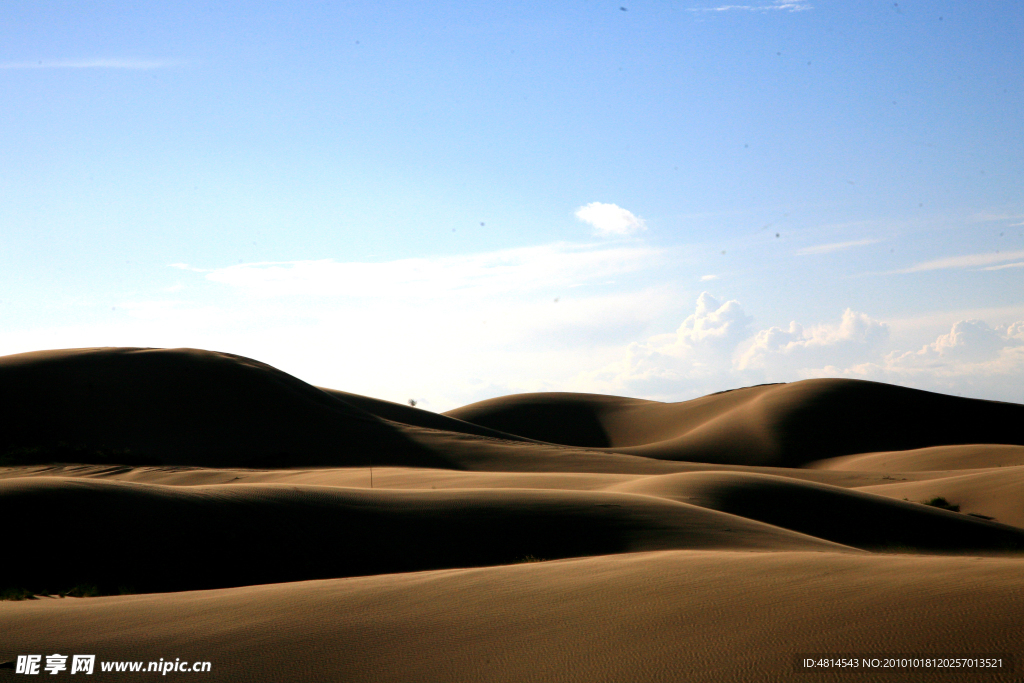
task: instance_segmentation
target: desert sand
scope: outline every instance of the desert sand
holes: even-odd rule
[[[37,352],[0,358],[0,515],[9,525],[0,588],[9,599],[0,602],[0,676],[12,675],[20,655],[95,654],[99,679],[146,680],[160,674],[99,671],[101,661],[209,661],[210,671],[160,676],[217,681],[815,681],[1024,680],[1024,407],[854,380],[820,379],[736,389],[681,403],[570,393],[524,394],[490,399],[442,414],[312,385],[250,358],[198,350],[105,348]],[[871,667],[864,662],[889,657],[1000,657],[1002,669]],[[796,658],[811,654],[858,661],[857,669],[797,670]]]

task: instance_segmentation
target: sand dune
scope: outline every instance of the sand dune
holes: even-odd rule
[[[345,681],[617,681],[1020,680],[1020,672],[796,672],[795,654],[1022,654],[1019,620],[1024,592],[1024,405],[956,398],[869,382],[818,380],[744,388],[675,404],[588,394],[528,394],[491,399],[442,414],[308,384],[266,365],[235,355],[187,349],[77,349],[0,357],[0,516],[12,525],[13,544],[0,565],[0,590],[9,597],[61,592],[135,595],[0,601],[0,677],[19,653],[95,653],[101,661],[175,658],[212,661],[207,680]],[[921,504],[940,496],[959,513]]]
[[[533,442],[533,439],[491,429],[455,418],[406,405],[327,388],[317,387],[327,394],[338,398],[348,404],[382,419],[405,425],[455,433],[468,434],[518,442]]]
[[[450,411],[446,415],[503,431],[557,443],[605,449],[652,458],[747,465],[800,466],[816,460],[855,453],[910,449],[941,445],[988,443],[1024,445],[1024,406],[948,396],[859,380],[823,379],[776,385],[765,385],[720,393],[681,403],[666,404],[613,397],[567,394],[525,394],[493,399]]]
[[[1011,527],[915,503],[896,500],[872,493],[762,474],[729,472],[702,472],[652,477],[614,486],[612,490],[640,493],[653,492],[660,496],[734,514],[855,547],[883,550],[897,548],[918,551],[949,552],[1024,551],[1024,531]],[[911,483],[922,490],[937,490],[943,480]]]
[[[966,473],[950,472],[951,476],[916,482],[909,481],[867,486],[858,490],[900,499],[907,498],[913,501],[922,501],[942,497],[951,504],[959,506],[962,513],[984,515],[1006,524],[1024,528],[1024,467],[997,467],[989,470]]]
[[[246,483],[276,483],[357,488],[427,489],[514,488],[573,490],[603,490],[626,482],[662,475],[645,473],[649,468],[624,467],[622,471],[589,472],[582,468],[587,462],[565,457],[559,450],[546,454],[552,461],[546,461],[542,454],[533,453],[529,458],[509,459],[506,471],[480,469],[476,471],[427,468],[388,467],[366,468],[278,468],[270,469],[68,464],[36,465],[0,468],[0,479],[20,477],[78,477],[179,486]],[[819,482],[846,488],[866,487],[900,481],[925,481],[949,477],[947,472],[901,473],[898,479],[881,472],[857,472],[777,468],[764,468],[654,461],[658,471],[668,469],[669,474],[684,472],[731,471],[779,475],[799,481]],[[624,458],[624,465],[644,464],[644,458]],[[553,469],[552,464],[567,466],[563,472]],[[603,460],[596,463],[603,466],[609,464]],[[493,468],[494,460],[485,463]]]
[[[21,519],[20,532],[33,539],[58,529],[69,538],[89,539],[76,546],[74,564],[61,561],[68,551],[64,545],[45,545],[26,555],[8,558],[2,571],[6,581],[15,585],[67,588],[92,583],[107,590],[171,591],[456,567],[515,563],[528,557],[549,559],[660,549],[698,548],[840,550],[835,544],[741,517],[652,497],[600,492],[518,490],[404,491],[265,484],[180,487],[53,477],[0,480],[0,519]]]
[[[96,653],[98,660],[156,660],[164,658],[211,662],[211,671],[201,678],[213,681],[264,680],[285,682],[340,680],[356,682],[601,681],[744,683],[792,681],[1020,681],[1020,615],[1024,609],[1023,580],[1019,560],[836,553],[663,551],[519,565],[280,584],[211,591],[85,599],[43,600],[4,604],[0,617],[5,630],[3,653]],[[1015,672],[859,671],[796,673],[793,661],[797,653],[876,653],[1018,654]],[[118,680],[152,680],[154,674],[118,674]]]
[[[993,443],[938,446],[926,448],[874,453],[862,453],[831,458],[809,463],[808,467],[839,471],[872,471],[907,472],[957,470],[1020,466],[1024,464],[1024,446]]]
[[[384,464],[448,465],[404,435],[398,427],[265,364],[234,355],[187,349],[123,349],[117,348],[40,352],[0,358],[0,411],[7,417],[0,456],[33,449],[65,461],[90,457],[102,462],[193,464],[205,466],[284,466],[298,464],[368,465],[375,455]]]

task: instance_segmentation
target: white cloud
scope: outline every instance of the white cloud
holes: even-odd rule
[[[702,8],[689,8],[693,12],[720,12],[736,10],[758,12],[779,11],[779,10],[792,12],[809,10],[813,8],[811,4],[800,2],[791,2],[784,0],[778,0],[769,5],[723,5],[714,7]]]
[[[733,300],[721,303],[707,292],[703,292],[698,298],[695,312],[686,318],[676,332],[678,343],[685,347],[711,346],[729,348],[746,336],[746,332],[752,319],[744,313],[738,301]]]
[[[797,376],[801,378],[820,377],[841,377],[871,380],[949,394],[1024,403],[1024,321],[995,329],[981,320],[962,320],[953,324],[948,333],[939,334],[933,342],[924,345],[917,351],[886,351],[877,344],[859,358],[843,358],[841,354],[820,357],[827,362],[799,370]],[[775,371],[783,369],[776,363]]]
[[[602,236],[624,236],[647,229],[643,219],[636,216],[631,212],[614,204],[593,202],[578,209],[575,214],[578,219],[591,225],[595,228],[595,233]]]
[[[795,253],[798,255],[806,255],[830,253],[836,251],[878,243],[880,239],[862,239],[864,240],[850,241],[813,246],[800,249]]]
[[[942,258],[920,263],[909,268],[890,272],[897,274],[902,274],[936,270],[945,269],[959,269],[986,266],[990,264],[1024,258],[1024,251],[1015,251],[1013,252],[995,252]]]
[[[250,263],[230,266],[209,271],[206,278],[258,296],[322,296],[373,299],[392,297],[408,299],[434,298],[441,295],[471,297],[521,293],[553,288],[566,288],[652,267],[660,261],[661,250],[644,247],[560,244],[502,250],[493,252],[428,258],[406,259],[379,263],[339,262],[329,259],[306,261]]]
[[[992,222],[1006,220],[1014,220],[1024,218],[1024,214],[994,213],[984,212],[980,212],[969,217],[967,220],[972,223],[983,222]]]
[[[997,266],[992,266],[981,269],[987,271],[992,271],[1005,269],[1010,268],[1017,268],[1024,267],[1024,261],[1019,262],[1001,265]]]
[[[723,303],[705,291],[698,298],[694,312],[684,320],[675,333],[656,335],[643,342],[630,342],[619,359],[595,371],[581,373],[577,378],[579,390],[592,391],[674,400],[683,396],[692,397],[697,387],[732,388],[731,358],[738,344],[749,335],[750,318],[735,299]]]
[[[31,337],[0,330],[0,352],[95,345],[189,346],[227,351],[259,359],[313,383],[392,400],[425,399],[431,410],[444,410],[502,393],[566,390],[568,381],[581,370],[611,363],[628,340],[640,337],[652,322],[680,305],[678,294],[670,287],[645,288],[633,275],[647,276],[668,259],[661,249],[602,244],[564,244],[378,263],[351,263],[328,260],[248,264],[206,269],[176,263],[171,282],[185,285],[185,290],[135,301],[116,301],[116,312],[105,306],[106,321],[52,329]]]
[[[939,335],[934,342],[925,345],[917,351],[905,352],[893,351],[878,361],[836,372],[840,376],[858,377],[908,386],[937,392],[1020,403],[1024,403],[1024,323],[1018,322],[1003,327],[993,328],[983,321],[965,319],[954,324],[949,333]]]
[[[1024,402],[1024,320],[1021,307],[933,314],[925,321],[882,321],[849,309],[832,322],[806,321],[756,327],[739,302],[702,293],[678,327],[657,327],[668,311],[679,310],[680,294],[672,287],[644,289],[624,274],[614,289],[592,268],[645,271],[662,258],[659,252],[623,254],[616,250],[592,246],[555,246],[422,260],[431,265],[409,271],[405,260],[373,265],[316,261],[224,268],[195,274],[175,273],[188,292],[105,304],[83,324],[44,328],[0,330],[0,353],[84,346],[193,346],[237,353],[264,361],[316,384],[398,401],[426,399],[429,409],[444,410],[499,394],[532,391],[586,391],[674,401],[768,381],[793,381],[813,377],[852,377],[990,399]],[[186,279],[227,274],[228,287],[198,287]],[[340,297],[307,296],[348,283],[362,288]],[[577,284],[582,279],[589,287],[560,289],[559,283]],[[1018,322],[992,326],[981,319]],[[289,296],[233,296],[235,292]],[[440,282],[433,275],[446,270]]]
[[[710,275],[705,275],[700,277],[700,281],[703,282],[719,279],[719,276],[714,274],[708,274]]]
[[[787,329],[775,327],[760,331],[748,342],[735,363],[738,370],[758,369],[766,372],[771,379],[779,379],[784,376],[800,376],[810,369],[836,363],[849,364],[870,359],[869,352],[877,347],[888,338],[889,328],[885,323],[871,318],[865,314],[846,309],[839,325],[820,325],[806,329],[793,320]]]
[[[172,67],[187,64],[187,62],[182,60],[111,59],[86,59],[84,60],[39,60],[32,62],[16,62],[0,63],[0,69],[110,69],[147,70]]]
[[[895,352],[889,355],[886,360],[887,366],[896,370],[919,368],[944,369],[943,372],[956,365],[986,362],[995,359],[1006,347],[1024,344],[1024,339],[1019,338],[1024,323],[1015,323],[1004,331],[991,328],[985,321],[975,320],[966,320],[955,323],[949,333],[939,336],[935,342],[923,346],[919,351],[902,353]]]
[[[735,300],[723,304],[704,293],[698,301],[696,309],[674,334],[661,334],[620,347],[619,357],[594,371],[581,372],[564,390],[608,393],[669,401],[685,400],[717,391],[765,382],[787,382],[819,377],[841,377],[871,380],[945,393],[1024,403],[1024,321],[994,328],[979,320],[961,320],[915,352],[893,351],[889,324],[847,308],[838,324],[820,324],[806,327],[794,321],[784,328],[775,326],[750,334],[749,319]]]

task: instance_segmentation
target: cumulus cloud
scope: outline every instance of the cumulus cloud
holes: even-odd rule
[[[580,378],[592,390],[665,400],[681,400],[717,391],[769,381],[791,381],[822,376],[843,376],[847,369],[881,360],[889,334],[888,324],[847,308],[837,323],[804,326],[794,321],[784,328],[775,326],[754,332],[751,318],[736,300],[722,301],[704,291],[697,300],[695,308],[674,333],[653,336],[644,341],[629,343],[619,360]]]
[[[643,219],[636,216],[630,211],[611,203],[592,202],[578,209],[575,214],[578,219],[593,226],[596,234],[603,236],[624,236],[647,229]]]
[[[999,357],[1004,351],[1024,344],[1024,322],[1017,322],[1003,329],[994,329],[981,320],[966,320],[955,323],[949,333],[939,336],[935,342],[925,345],[917,352],[894,352],[887,357],[886,366],[896,371],[919,369],[933,369],[944,373],[955,372],[957,366],[991,362]]]
[[[912,351],[894,350],[889,324],[848,308],[838,322],[806,326],[797,322],[752,331],[750,318],[736,300],[723,302],[703,292],[693,311],[674,333],[659,334],[621,347],[620,358],[593,372],[581,373],[570,390],[591,391],[670,401],[684,400],[716,391],[767,382],[787,382],[823,377],[865,379],[939,392],[1024,403],[1024,320],[995,328],[978,319],[960,320],[933,340]]]
[[[857,363],[838,363],[805,370],[802,377],[842,377],[878,381],[948,394],[1024,403],[1024,321],[995,328],[980,320],[970,319],[955,322],[948,333],[939,334],[933,342],[927,343],[915,351],[876,351],[869,360]]]
[[[772,327],[757,333],[739,357],[736,364],[737,370],[756,369],[768,370],[776,379],[780,372],[799,373],[831,364],[841,363],[845,364],[867,360],[867,352],[883,343],[889,334],[889,326],[864,314],[847,308],[838,325],[820,325],[807,329],[793,320],[787,329]]]
[[[696,387],[729,385],[732,355],[738,343],[749,335],[752,318],[744,312],[739,302],[734,300],[723,302],[704,291],[697,300],[694,312],[686,318],[675,332],[653,336],[642,342],[630,342],[621,358],[595,372],[585,373],[580,379],[586,387],[609,392],[664,398],[676,398],[694,393]]]
[[[722,303],[704,291],[698,298],[695,312],[686,318],[677,330],[676,335],[679,344],[687,348],[710,347],[725,348],[729,349],[746,336],[748,327],[752,319],[744,313],[738,301],[733,300]]]
[[[963,320],[955,323],[948,333],[938,335],[935,341],[924,345],[916,351],[892,351],[876,362],[870,362],[847,368],[832,368],[830,375],[876,380],[937,392],[1024,403],[1024,321],[994,328],[979,320]]]

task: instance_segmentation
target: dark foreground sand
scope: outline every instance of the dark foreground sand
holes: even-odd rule
[[[0,602],[0,663],[0,679],[22,680],[12,666],[22,654],[95,654],[98,661],[209,660],[210,673],[102,673],[96,678],[303,681],[808,681],[1024,680],[1024,406],[950,397],[869,382],[820,380],[737,389],[678,404],[579,394],[528,394],[494,399],[440,414],[312,386],[251,359],[196,350],[88,349],[0,357],[0,518],[8,524],[0,587],[8,596],[40,596]],[[864,658],[1002,655],[1003,670],[865,669]],[[858,670],[796,671],[794,658],[809,653],[858,657]],[[92,678],[66,671],[46,679]],[[47,597],[68,592],[100,597]]]

